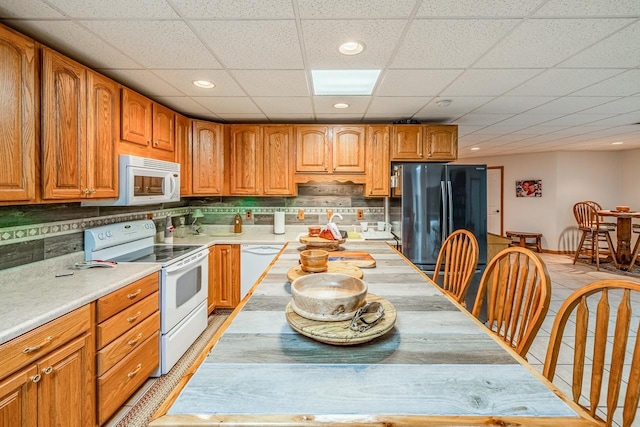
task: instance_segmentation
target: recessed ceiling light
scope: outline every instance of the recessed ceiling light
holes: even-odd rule
[[[612,142],[611,145],[623,145],[623,141],[615,141],[617,142]]]
[[[205,80],[194,80],[192,83],[196,86],[200,88],[204,88],[208,89],[216,87],[215,86],[213,83]]]
[[[440,100],[439,100],[435,103],[440,107],[448,107],[451,103],[452,101],[448,99],[442,99]]]
[[[335,108],[340,109],[344,109],[349,107],[350,105],[347,103],[337,103],[332,106]]]
[[[342,44],[338,47],[339,52],[345,55],[356,55],[362,52],[365,47],[364,43],[355,41],[351,41]]]
[[[371,95],[381,70],[311,70],[314,90],[314,95]]]
[[[469,150],[474,151],[478,151],[481,149],[478,147],[473,147]]]

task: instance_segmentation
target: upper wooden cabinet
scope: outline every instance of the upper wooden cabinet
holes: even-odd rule
[[[223,177],[224,157],[223,134],[223,125],[204,121],[192,121],[192,195],[223,195]]]
[[[366,138],[367,144],[365,196],[389,196],[390,180],[389,141],[390,131],[389,126],[367,126],[366,131]]]
[[[329,126],[304,126],[295,126],[296,138],[296,172],[328,172],[330,164]]]
[[[391,160],[422,161],[449,161],[457,159],[457,125],[394,125],[392,129],[391,144]]]
[[[0,25],[0,86],[2,93],[2,100],[0,104],[0,129],[2,129],[2,141],[0,147],[4,161],[0,171],[0,202],[25,202],[34,200],[36,193],[35,171],[36,167],[35,149],[36,145],[36,114],[35,105],[36,97],[35,42]]]
[[[116,83],[47,48],[43,48],[42,61],[42,161],[43,199],[66,199],[73,200],[89,198],[117,197],[117,160],[114,147],[117,128],[118,104],[118,87]]]
[[[175,114],[175,133],[176,161],[181,164],[180,173],[180,192],[181,196],[187,196],[192,195],[192,150],[190,134],[191,134],[190,123],[189,119],[179,114]]]
[[[332,156],[332,171],[336,173],[365,173],[365,126],[333,126],[332,133],[333,133]]]
[[[306,173],[311,172],[338,173],[364,173],[365,153],[365,126],[318,126],[298,125],[296,129],[296,172]]]
[[[175,141],[174,120],[175,112],[159,104],[155,103],[142,95],[131,90],[123,87],[122,92],[121,119],[121,143],[118,150],[120,154],[131,154],[168,161],[175,161]]]
[[[294,170],[294,165],[293,128],[290,126],[262,126],[263,160],[263,195],[296,195],[296,187],[293,180]]]

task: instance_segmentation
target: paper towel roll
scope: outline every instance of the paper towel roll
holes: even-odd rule
[[[273,230],[274,234],[284,234],[285,232],[285,213],[283,212],[275,212],[274,215],[274,228]]]

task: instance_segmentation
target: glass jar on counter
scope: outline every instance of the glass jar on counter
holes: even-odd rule
[[[185,217],[179,217],[178,219],[179,223],[177,227],[175,229],[175,237],[178,238],[184,238],[186,235]]]

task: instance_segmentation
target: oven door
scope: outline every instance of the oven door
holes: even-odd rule
[[[162,269],[161,292],[161,333],[166,334],[193,311],[200,303],[207,300],[208,292],[208,256],[209,250],[205,248],[173,264],[167,266]]]

